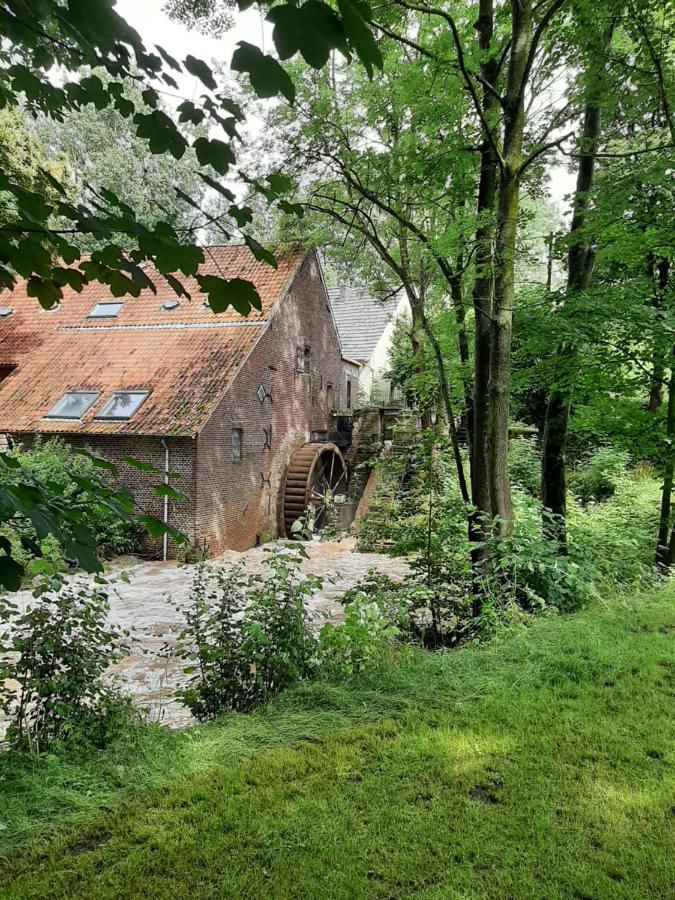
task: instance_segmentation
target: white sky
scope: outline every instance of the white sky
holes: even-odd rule
[[[158,43],[172,55],[181,60],[190,54],[207,61],[214,60],[228,65],[238,41],[244,40],[268,50],[271,44],[271,28],[264,20],[259,10],[253,7],[242,13],[234,9],[233,14],[235,21],[234,27],[216,39],[206,37],[170,20],[161,10],[166,0],[117,0],[117,10],[140,34],[148,47]],[[562,199],[574,190],[575,176],[567,171],[563,165],[551,167],[550,189],[551,197],[563,211],[570,206]],[[202,86],[197,78],[188,77],[178,78],[181,96],[190,98],[201,91]]]

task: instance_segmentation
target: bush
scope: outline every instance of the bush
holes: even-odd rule
[[[179,698],[199,720],[212,719],[225,710],[248,710],[266,701],[287,687],[309,676],[315,668],[317,643],[311,629],[305,601],[323,582],[317,576],[300,576],[298,563],[308,555],[300,544],[266,549],[265,571],[262,575],[246,573],[240,566],[228,570],[204,565],[199,566],[192,585],[190,604],[182,610],[185,625],[172,652],[187,664],[183,672],[190,676],[187,686],[178,694]]]
[[[541,454],[534,438],[519,437],[512,440],[509,445],[509,472],[513,483],[521,488],[534,497],[540,497],[541,475]]]
[[[42,481],[56,489],[65,503],[77,503],[84,508],[83,524],[96,535],[98,556],[103,558],[138,551],[143,530],[138,523],[122,518],[108,505],[101,504],[83,488],[81,478],[96,483],[101,477],[100,471],[88,457],[75,451],[60,439],[51,439],[44,442],[38,437],[30,451],[17,446],[8,454]],[[55,539],[47,538],[47,544],[39,539],[31,522],[27,520],[14,520],[3,526],[1,533],[10,540],[14,556],[30,573],[32,560],[49,557],[57,568],[65,569],[67,563]]]
[[[591,453],[575,468],[570,472],[569,485],[570,489],[582,502],[599,501],[607,499],[614,494],[619,481],[626,473],[630,464],[630,454],[626,451],[608,447],[599,447]]]
[[[131,715],[131,703],[101,677],[107,668],[127,654],[126,634],[107,623],[109,608],[107,591],[102,583],[94,585],[77,578],[69,582],[45,581],[36,592],[38,596],[23,612],[14,604],[0,597],[0,710],[9,721],[6,739],[15,748],[40,752],[60,742],[74,740],[102,747]]]
[[[382,661],[390,653],[400,630],[391,620],[390,616],[375,599],[371,598],[364,593],[356,592],[345,606],[344,621],[340,623],[326,623],[321,630],[319,638],[319,657],[321,665],[333,676],[344,677],[361,671]]]
[[[569,612],[580,608],[587,603],[591,595],[589,579],[577,561],[569,556],[559,555],[557,545],[543,536],[541,524],[542,505],[523,493],[514,490],[513,495],[515,519],[513,533],[503,536],[493,532],[486,542],[486,560],[482,582],[485,612],[491,615],[518,607],[526,612],[536,612],[550,607],[562,612]]]
[[[571,498],[568,503],[568,528],[570,557],[578,563],[588,580],[603,589],[650,580],[654,575],[653,567],[661,489],[660,479],[646,476],[642,470],[636,478],[632,472],[614,480],[614,492],[610,498],[602,502],[580,503]]]

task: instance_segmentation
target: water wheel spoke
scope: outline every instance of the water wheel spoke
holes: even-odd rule
[[[313,531],[317,531],[324,527],[329,518],[329,513],[334,503],[336,492],[341,489],[343,494],[346,490],[347,474],[343,459],[339,449],[333,444],[309,443],[298,449],[291,460],[286,478],[284,497],[284,524],[289,535],[293,524],[299,517],[305,517]]]

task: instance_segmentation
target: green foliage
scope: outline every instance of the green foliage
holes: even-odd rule
[[[112,488],[103,472],[117,475],[116,466],[86,451],[74,451],[56,439],[43,443],[38,440],[32,450],[15,449],[0,456],[0,586],[10,590],[19,590],[25,574],[54,574],[63,569],[66,561],[75,562],[87,572],[102,571],[100,556],[136,550],[142,531],[148,531],[158,538],[168,533],[179,545],[185,541],[184,535],[153,516],[133,517],[133,498],[128,490]],[[148,465],[147,470],[161,476],[161,471]]]
[[[376,601],[364,593],[360,593],[345,606],[344,621],[337,624],[326,623],[321,630],[319,638],[319,660],[329,676],[348,677],[380,663],[391,656],[393,645],[400,631]]]
[[[630,454],[626,451],[608,446],[596,448],[578,464],[574,468],[570,474],[570,489],[582,502],[601,501],[610,497],[615,493],[618,483],[625,475],[631,460]]]
[[[413,576],[397,589],[401,602],[408,604],[410,622],[401,631],[429,646],[449,646],[476,636],[483,640],[513,623],[526,622],[533,613],[546,610],[566,612],[584,606],[597,591],[652,578],[651,562],[659,501],[659,483],[650,470],[627,471],[628,457],[624,452],[601,447],[580,470],[584,472],[585,482],[604,499],[579,502],[572,495],[568,498],[569,556],[558,555],[555,544],[542,535],[542,506],[533,494],[538,482],[538,451],[533,440],[517,438],[511,442],[511,458],[515,520],[513,533],[504,538],[492,533],[485,545],[486,558],[477,583],[481,590],[484,609],[478,622],[473,617],[470,600],[474,589],[464,515],[452,467],[441,457],[434,463],[431,526],[429,530],[429,469],[422,446],[384,458],[379,464],[380,485],[356,533],[360,548],[409,556]]]
[[[76,579],[66,584],[54,579],[44,579],[24,610],[0,597],[0,710],[9,723],[6,738],[12,747],[41,753],[63,742],[89,743],[97,747],[104,746],[131,714],[131,706],[103,676],[107,667],[127,654],[126,634],[108,623],[109,602],[107,589],[103,580],[94,585]]]
[[[237,567],[230,570],[203,565],[199,566],[192,585],[189,605],[181,610],[186,621],[176,645],[170,652],[188,664],[183,670],[190,678],[178,697],[199,720],[212,719],[227,710],[246,710],[257,706],[291,685],[309,676],[314,668],[316,641],[312,634],[305,602],[322,582],[317,576],[300,576],[298,566],[306,554],[301,545],[287,545],[281,548],[266,550],[265,574],[249,574]]]
[[[165,221],[177,230],[189,228],[195,219],[195,207],[182,199],[186,194],[199,206],[205,206],[203,183],[197,176],[198,161],[195,155],[197,143],[178,160],[166,154],[148,152],[148,143],[137,131],[136,122],[114,105],[106,105],[100,110],[91,104],[70,111],[61,122],[45,116],[37,118],[34,128],[37,136],[50,155],[63,159],[66,171],[59,177],[72,200],[85,204],[109,191],[134,211],[138,220],[148,227],[154,227],[159,221]],[[117,86],[138,114],[152,114],[153,108],[144,101],[142,89],[134,79],[129,79]],[[96,234],[83,234],[73,238],[80,250],[86,253],[106,245]],[[135,235],[121,233],[116,236],[116,243],[125,249],[134,249]],[[104,70],[95,70],[104,90],[113,83]],[[157,104],[157,112],[165,115],[169,112],[161,99],[152,98]]]
[[[231,142],[243,114],[234,100],[222,91],[208,65],[190,55],[181,63],[159,46],[150,52],[139,35],[107,0],[63,4],[55,0],[47,0],[36,5],[12,4],[0,10],[0,29],[7,51],[0,66],[0,109],[24,109],[61,123],[69,114],[92,108],[99,112],[112,109],[129,122],[131,132],[153,156],[168,154],[178,161],[195,142],[186,124],[203,124],[209,135],[199,137],[199,159],[223,175],[236,158]],[[0,241],[0,286],[13,288],[17,273],[30,275],[29,292],[48,308],[60,299],[65,283],[80,291],[88,279],[109,285],[114,293],[137,295],[143,287],[153,287],[141,264],[146,260],[155,261],[160,272],[167,272],[159,258],[171,259],[175,268],[192,275],[179,262],[188,246],[203,263],[203,252],[197,247],[197,233],[203,222],[196,221],[184,233],[166,216],[147,224],[141,211],[128,203],[115,191],[107,188],[96,191],[84,202],[72,201],[63,182],[45,169],[26,186],[11,168],[3,169],[0,178],[0,193],[9,199],[13,224]],[[324,43],[328,49],[338,49],[348,58],[354,53],[370,71],[382,58],[366,23],[371,12],[366,4],[340,0],[338,12],[314,0],[297,7],[291,3],[276,6],[295,16],[303,34],[316,28],[317,9],[335,25]],[[295,89],[287,72],[273,57],[242,41],[232,60],[232,69],[249,73],[254,90],[267,97],[282,92],[292,101]],[[179,89],[172,72],[192,74],[208,89],[198,100],[184,103],[178,122],[159,106],[162,91]],[[81,259],[78,241],[83,235],[86,241],[99,241],[102,252],[91,261]],[[204,5],[171,4],[176,15],[204,19]],[[227,241],[234,231],[226,216],[219,216],[219,230]],[[132,250],[124,255],[116,238],[122,234],[131,240]],[[129,85],[144,83],[141,104]],[[224,129],[228,142],[213,136],[209,126]],[[50,197],[40,190],[41,179],[46,178],[53,189]],[[177,188],[178,195],[200,211],[199,203]],[[58,65],[63,76],[54,84],[49,73]],[[181,294],[186,290],[175,276],[170,283]],[[233,201],[231,220],[238,224],[237,204]],[[218,284],[221,308],[226,288]],[[266,199],[276,199],[274,190],[265,189]],[[216,290],[216,282],[210,282],[208,290]],[[231,291],[234,300],[242,294]]]
[[[514,483],[534,497],[538,497],[540,493],[541,469],[541,456],[536,439],[522,437],[511,440],[509,448],[509,474]]]
[[[579,563],[586,579],[598,589],[605,590],[610,586],[641,583],[654,577],[653,560],[660,496],[660,480],[648,472],[637,471],[628,473],[614,482],[614,492],[606,501],[581,504],[569,497],[568,505],[570,556]]]
[[[6,586],[16,590],[24,574],[30,577],[38,574],[63,572],[68,568],[67,555],[80,536],[87,535],[92,541],[83,543],[89,553],[98,558],[136,551],[139,546],[142,529],[125,514],[131,509],[127,494],[121,494],[125,515],[121,517],[116,502],[108,503],[107,498],[114,499],[112,490],[89,457],[75,452],[61,441],[56,439],[44,443],[39,439],[29,451],[16,447],[7,457],[19,466],[3,473],[0,488],[11,492],[19,489],[26,472],[30,472],[35,484],[47,486],[53,496],[78,515],[61,524],[61,538],[43,530],[38,506],[34,519],[29,515],[15,515],[4,522],[0,528],[0,534],[9,541],[9,553],[21,569],[18,583]]]

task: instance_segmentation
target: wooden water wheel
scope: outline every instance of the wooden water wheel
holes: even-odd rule
[[[345,461],[338,447],[331,443],[308,443],[296,450],[292,457],[287,471],[284,492],[284,524],[286,535],[290,536],[293,524],[299,517],[304,517],[307,525],[312,531],[320,530],[326,523],[331,509],[342,502],[346,493],[348,476]]]

